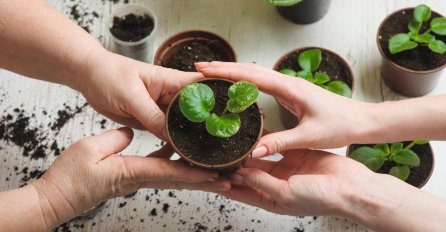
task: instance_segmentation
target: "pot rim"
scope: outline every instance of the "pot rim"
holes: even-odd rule
[[[183,34],[196,33],[200,33],[209,35],[216,38],[221,41],[228,47],[228,52],[234,57],[228,57],[232,60],[228,62],[237,62],[237,55],[235,51],[233,46],[229,43],[229,41],[224,38],[216,33],[207,30],[197,29],[190,29],[186,30],[180,31],[170,36],[166,39],[159,45],[154,57],[154,63],[152,64],[156,65],[161,66],[161,61],[160,56],[167,50],[171,49],[176,46],[169,46],[169,44],[171,44],[178,40],[177,37],[179,37],[183,35]],[[161,48],[167,48],[165,49],[160,50],[162,49]],[[193,38],[193,36],[190,37]]]
[[[383,59],[389,63],[393,66],[406,72],[414,74],[427,74],[434,73],[440,71],[445,68],[446,68],[446,63],[439,67],[434,69],[428,70],[420,70],[420,71],[407,68],[397,64],[388,57],[384,52],[382,47],[381,47],[379,38],[380,32],[385,23],[393,16],[401,12],[416,9],[413,7],[408,7],[410,8],[405,8],[398,10],[397,10],[390,14],[385,17],[380,24],[376,35],[376,41],[378,48],[379,51]],[[442,17],[444,17],[443,15],[438,13],[438,12],[432,10],[432,12],[436,13]]]
[[[430,154],[432,157],[432,165],[429,174],[425,180],[418,186],[413,186],[420,189],[425,186],[430,179],[433,173],[433,172],[435,165],[435,158],[434,151],[430,142],[427,143],[430,150]],[[353,145],[366,145],[364,144],[351,144],[347,146],[346,155],[347,158],[349,158],[351,147]],[[405,182],[406,183],[410,185],[409,183]],[[388,175],[387,173],[386,175]]]
[[[169,143],[173,148],[178,155],[185,160],[190,164],[203,168],[212,169],[224,169],[229,168],[234,165],[242,161],[247,157],[251,155],[252,152],[256,147],[259,141],[262,136],[264,124],[263,113],[257,102],[255,104],[257,108],[260,115],[260,129],[257,138],[255,142],[249,150],[239,158],[235,160],[225,164],[212,165],[208,164],[201,163],[191,159],[182,153],[177,147],[173,141],[170,134],[169,129],[169,116],[170,110],[173,104],[178,97],[181,91],[178,91],[173,98],[171,102],[170,102],[166,111],[166,116],[165,127],[167,131],[167,138]],[[209,80],[211,81],[213,80],[224,81],[230,83],[235,83],[229,80],[217,78],[204,78],[192,83],[196,83]]]

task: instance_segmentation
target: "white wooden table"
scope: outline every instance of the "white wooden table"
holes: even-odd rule
[[[172,34],[185,29],[205,29],[215,32],[228,39],[235,49],[240,62],[254,62],[270,68],[280,56],[291,49],[307,46],[321,46],[338,52],[350,63],[356,76],[354,98],[362,101],[379,102],[386,100],[396,100],[404,98],[389,90],[381,81],[380,70],[380,57],[375,41],[375,37],[379,24],[384,17],[395,10],[405,7],[414,6],[422,2],[431,6],[436,11],[446,15],[446,4],[440,0],[426,0],[422,1],[406,0],[333,0],[329,14],[320,21],[314,24],[303,26],[292,24],[281,18],[273,7],[269,6],[262,0],[129,0],[147,6],[155,12],[159,21],[159,25],[155,40],[155,48]],[[76,219],[66,225],[71,231],[286,231],[366,231],[366,228],[344,219],[333,217],[307,217],[303,218],[275,215],[259,209],[225,199],[214,194],[200,192],[140,190],[137,194],[129,198],[120,198],[109,200],[101,210],[90,218]],[[80,138],[119,126],[109,120],[105,125],[103,130],[99,122],[104,118],[89,107],[77,115],[65,125],[57,136],[47,126],[57,117],[57,111],[64,108],[63,104],[74,107],[82,105],[85,101],[82,96],[69,88],[21,77],[16,74],[0,69],[0,113],[5,114],[17,107],[24,109],[27,114],[34,114],[32,126],[39,127],[48,133],[47,141],[55,140],[62,146],[67,146]],[[76,9],[82,14],[87,14],[77,20],[107,47],[109,46],[106,24],[108,17],[113,10],[123,4],[124,0],[117,1],[107,0],[50,0],[50,4],[69,16],[73,5],[79,5]],[[24,168],[45,170],[55,158],[52,154],[43,159],[35,160],[23,156],[19,147],[0,141],[0,191],[16,188],[25,183],[21,180],[25,175],[19,172]],[[446,200],[446,158],[443,154],[446,150],[446,142],[431,142],[436,155],[436,164],[433,175],[429,182],[423,189]],[[148,132],[137,132],[134,141],[124,153],[144,155],[158,148],[161,142]],[[273,130],[283,129],[278,118],[276,103],[268,96],[262,94],[260,103],[267,115],[266,128]],[[443,77],[438,86],[431,95],[446,93],[446,76]],[[337,154],[344,155],[345,148],[332,150]],[[152,209],[156,209],[156,216],[151,216]],[[162,211],[166,204],[170,205],[167,211]],[[49,114],[43,115],[45,109]]]

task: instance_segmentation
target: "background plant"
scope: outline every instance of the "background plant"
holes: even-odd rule
[[[268,3],[275,6],[289,6],[294,5],[302,1],[303,0],[267,0]]]
[[[242,112],[257,101],[259,94],[259,90],[254,84],[244,81],[240,81],[230,85],[228,92],[229,99],[223,112],[219,115],[212,113],[215,103],[215,97],[211,88],[205,84],[201,83],[197,83],[189,84],[181,90],[179,97],[179,105],[181,113],[189,120],[198,123],[205,122],[206,128],[211,135],[222,138],[227,138],[236,134],[239,130],[241,125],[241,121],[238,114]]]
[[[389,144],[377,144],[372,147],[364,146],[357,149],[352,152],[349,157],[362,163],[370,169],[375,172],[379,170],[383,166],[385,162],[391,162],[394,166],[390,169],[389,174],[398,178],[404,181],[409,177],[410,173],[410,168],[416,167],[420,167],[420,160],[417,154],[410,149],[415,145],[420,145],[428,143],[428,141],[418,140],[413,141],[405,147],[401,142]]]
[[[390,39],[389,44],[389,49],[392,54],[400,53],[400,52],[413,49],[419,46],[428,46],[430,50],[436,53],[442,54],[446,52],[446,44],[442,41],[437,39],[432,33],[439,35],[446,35],[446,18],[442,17],[438,17],[431,20],[429,29],[422,33],[420,33],[423,23],[427,23],[431,17],[431,9],[426,5],[423,4],[418,6],[414,10],[413,15],[413,19],[409,22],[408,29],[409,31],[406,33],[400,33],[395,35]]]
[[[322,61],[322,53],[320,49],[310,49],[305,51],[300,54],[297,61],[299,66],[302,70],[297,72],[292,69],[284,69],[280,70],[281,73],[292,76],[296,77],[300,77],[306,79],[306,80],[323,88],[339,95],[351,98],[352,96],[352,92],[350,88],[347,84],[342,81],[337,80],[333,81],[330,81],[330,78],[326,72],[316,72],[320,65]]]

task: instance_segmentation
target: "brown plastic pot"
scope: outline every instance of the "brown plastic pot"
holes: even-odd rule
[[[406,183],[410,184],[415,187],[420,188],[422,188],[428,181],[432,175],[435,164],[435,160],[433,150],[429,142],[428,144],[421,145],[415,145],[413,149],[414,149],[418,146],[425,146],[423,147],[427,150],[426,154],[427,156],[426,158],[431,160],[432,165],[430,166],[430,170],[426,176],[423,181],[422,181],[418,184],[414,184],[407,182],[408,181],[410,181],[410,176]],[[351,144],[353,145],[349,145],[346,152],[346,156],[349,157],[350,154],[356,149],[362,146],[367,146],[372,147],[376,144]],[[378,173],[387,174],[386,172],[382,172],[378,171]],[[406,145],[410,142],[404,142],[404,145]],[[421,166],[419,168],[423,167],[423,162],[421,162]],[[415,152],[420,156],[421,156],[419,152]],[[423,161],[422,157],[420,159]]]
[[[342,57],[336,53],[327,49],[318,47],[305,47],[301,48],[295,49],[289,52],[284,55],[277,61],[273,67],[273,70],[280,71],[281,64],[285,61],[287,57],[295,53],[300,53],[306,50],[311,49],[320,49],[324,53],[328,53],[338,58],[338,59],[344,66],[349,74],[346,78],[350,88],[351,88],[353,94],[354,88],[354,76],[352,71],[350,67],[346,61]],[[280,119],[285,128],[290,129],[296,127],[298,123],[298,117],[285,107],[285,104],[283,104],[277,99],[275,99],[279,106],[279,111]]]
[[[212,165],[199,162],[192,159],[185,155],[175,144],[171,137],[169,129],[170,111],[173,104],[179,96],[180,92],[178,92],[173,99],[169,105],[166,112],[166,122],[167,138],[169,143],[180,157],[187,162],[192,166],[202,167],[201,168],[217,170],[221,172],[225,172],[225,173],[233,171],[242,166],[242,162],[249,157],[254,149],[257,145],[261,137],[263,129],[264,122],[263,121],[263,115],[258,104],[256,102],[255,106],[258,110],[260,118],[260,127],[256,141],[248,151],[237,159],[230,162],[216,165]],[[213,80],[224,81],[224,82],[235,83],[231,81],[213,78],[208,78],[197,82]]]
[[[446,66],[446,64],[435,69],[424,71],[418,71],[403,67],[392,61],[386,54],[380,44],[380,38],[381,30],[389,19],[403,11],[413,10],[415,8],[405,8],[407,9],[402,9],[395,12],[386,17],[382,22],[379,27],[376,39],[378,47],[382,57],[382,65],[381,72],[384,82],[394,91],[408,97],[417,97],[425,95],[434,89]]]
[[[281,7],[283,6],[278,6],[277,9],[280,15],[284,18],[294,23],[299,24],[310,24],[320,20],[326,15],[330,7],[331,0],[304,0],[292,6]]]
[[[211,42],[215,46],[216,50],[220,52],[227,57],[229,62],[236,62],[237,60],[235,52],[233,48],[227,40],[216,34],[208,31],[200,30],[190,30],[188,31],[184,31],[173,35],[163,42],[158,49],[155,55],[154,62],[155,65],[162,65],[165,60],[169,59],[172,55],[176,53],[179,48],[185,44],[194,41],[204,41]]]

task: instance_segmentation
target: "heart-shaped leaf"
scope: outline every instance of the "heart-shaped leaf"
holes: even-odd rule
[[[429,141],[425,140],[414,140],[413,142],[418,145],[421,145],[429,143]]]
[[[431,27],[432,31],[439,35],[446,35],[446,18],[440,17],[436,17],[438,18],[434,18],[431,22]]]
[[[402,165],[406,165],[412,167],[418,167],[420,164],[420,160],[417,154],[414,152],[408,149],[403,149],[393,156],[391,158],[393,161],[397,163]]]
[[[312,72],[316,71],[319,66],[320,66],[322,59],[322,53],[320,49],[310,49],[301,53],[298,58],[298,62],[301,68],[304,70]]]
[[[366,165],[367,167],[373,171],[375,171],[379,170],[382,166],[386,159],[386,154],[385,156],[384,152],[379,149],[375,149],[368,147],[360,147],[352,152],[349,156],[351,158]]]
[[[291,69],[283,69],[279,71],[281,73],[287,75],[296,77],[297,76],[297,72],[295,70]]]
[[[389,174],[400,179],[404,181],[406,181],[410,174],[410,168],[407,166],[395,166],[390,169]]]
[[[332,81],[328,83],[324,88],[336,94],[346,97],[351,98],[352,96],[352,91],[349,86],[345,83],[341,81]]]
[[[390,148],[388,144],[377,144],[373,146],[374,149],[378,149],[382,151],[383,151],[383,152],[386,156],[390,154]]]
[[[392,143],[391,148],[391,156],[395,155],[400,152],[403,148],[404,144],[403,146],[403,143],[397,142],[399,143]]]
[[[313,75],[311,71],[303,70],[302,70],[298,72],[297,75],[297,76],[302,78],[308,81],[313,82]]]
[[[409,31],[414,33],[417,34],[418,34],[418,33],[421,28],[422,24],[423,23],[414,19],[412,19],[409,23],[408,27]]]
[[[222,116],[221,117],[213,113],[212,113],[208,119],[206,121],[206,128],[209,133],[214,136],[222,138],[228,138],[234,135],[239,131],[241,123],[240,118],[237,114],[232,113],[226,114]]]
[[[211,88],[205,84],[199,83],[194,83],[188,85],[181,90],[179,97],[179,104],[180,110],[185,117],[189,120],[193,122],[204,122],[210,115],[210,113],[214,106],[215,102],[214,94]]]
[[[321,85],[324,84],[330,80],[330,79],[326,72],[319,72],[314,76],[313,83],[317,85]]]
[[[259,95],[259,91],[256,85],[245,81],[238,81],[230,86],[229,91],[228,89],[228,94],[230,98],[227,104],[227,108],[230,112],[234,113],[238,113],[242,112],[251,105],[257,101]]]
[[[439,40],[435,40],[435,41],[429,43],[428,47],[434,52],[437,53],[442,54],[446,52],[446,45],[443,41]]]
[[[424,43],[428,44],[436,40],[435,36],[434,36],[430,34],[424,34],[420,35],[418,34],[414,34],[410,32],[408,34],[412,40],[413,40],[420,43]]]
[[[423,4],[421,4],[416,7],[414,11],[414,16],[415,20],[419,21],[420,22],[425,22],[429,20],[431,16],[431,10],[427,5]]]
[[[393,54],[395,54],[404,51],[416,48],[419,45],[415,42],[411,41],[409,35],[401,33],[395,35],[390,39],[389,44],[389,51]]]
[[[294,5],[302,1],[303,0],[267,0],[268,3],[275,6],[289,6]]]

